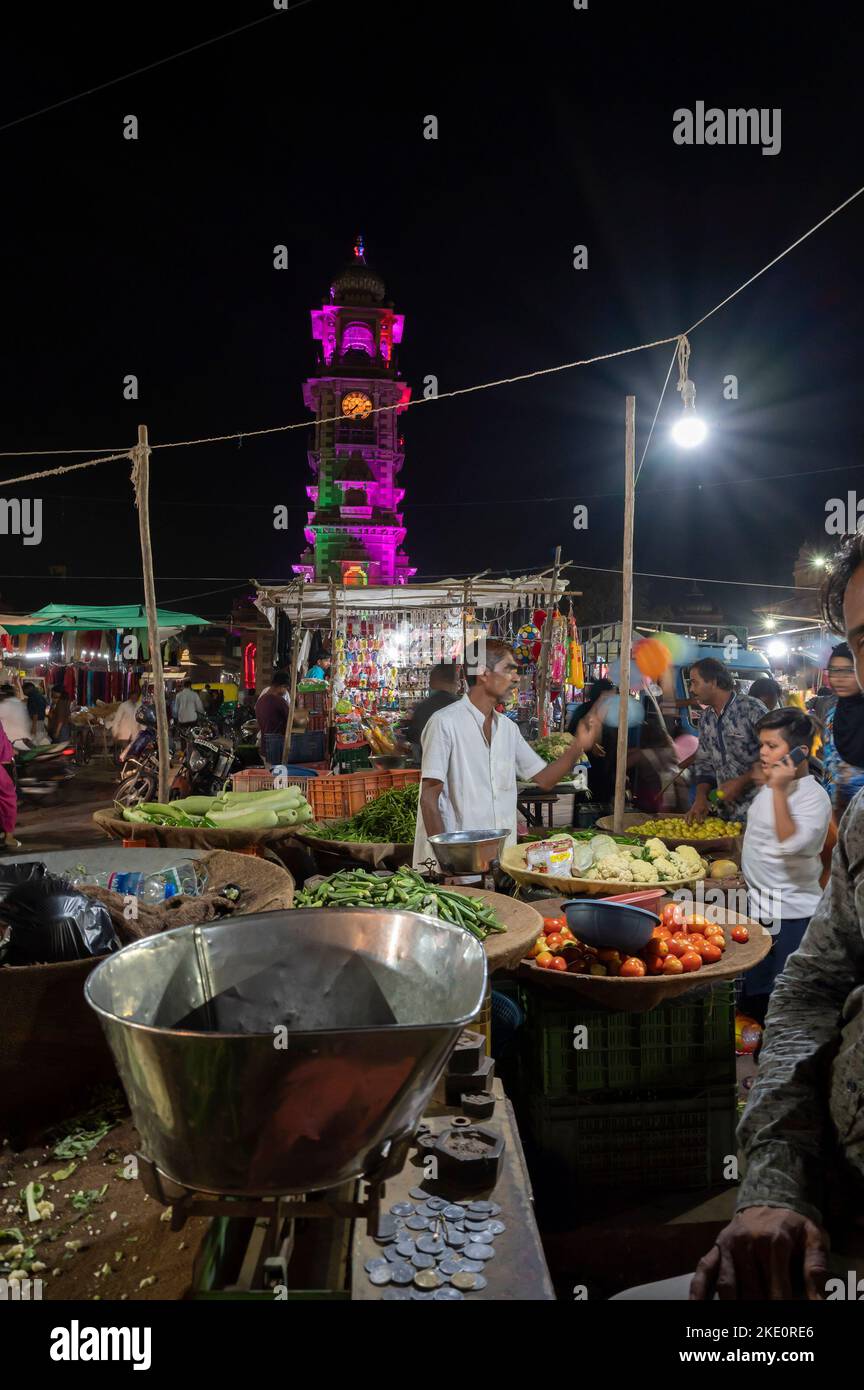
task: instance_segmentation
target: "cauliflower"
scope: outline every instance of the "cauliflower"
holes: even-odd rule
[[[653,838],[646,841],[645,848],[649,854],[652,860],[666,857],[668,852],[664,843],[659,838]]]
[[[674,856],[685,865],[685,872],[697,874],[701,876],[704,872],[704,862],[694,847],[687,845],[678,846]]]
[[[658,874],[658,881],[683,877],[670,857],[658,858],[653,861]]]
[[[607,854],[601,858],[600,862],[595,866],[595,877],[599,879],[627,883],[634,882],[633,870],[636,862],[622,855],[614,854]]]
[[[619,855],[619,847],[611,836],[603,835],[598,835],[590,841],[594,862],[599,864],[600,860],[606,857]]]
[[[634,860],[631,867],[633,878],[634,883],[655,884],[659,882],[659,876],[657,871],[656,864],[641,860]]]

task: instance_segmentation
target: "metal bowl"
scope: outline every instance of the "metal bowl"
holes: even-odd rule
[[[414,1133],[436,1082],[465,1025],[479,1012],[486,991],[485,949],[468,932],[431,918],[404,912],[351,908],[254,914],[209,925],[183,927],[134,943],[106,960],[88,976],[84,995],[99,1017],[120,1074],[144,1152],[164,1175],[186,1187],[228,1195],[280,1195],[327,1189],[376,1170],[396,1144]]]
[[[446,872],[456,874],[485,873],[498,858],[509,833],[509,829],[480,829],[461,832],[445,832],[429,837],[429,842],[441,868]]]
[[[394,754],[386,754],[384,755],[371,755],[370,761],[374,766],[383,770],[389,770],[406,767],[408,764],[408,759],[406,755]]]
[[[574,899],[562,903],[562,909],[566,917],[568,927],[579,940],[594,948],[624,951],[628,954],[635,954],[647,944],[660,920],[656,914],[640,907],[592,899]]]

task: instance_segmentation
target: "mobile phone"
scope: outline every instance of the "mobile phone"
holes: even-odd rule
[[[807,749],[801,745],[792,749],[788,755],[793,765],[798,766],[809,757],[809,753]]]

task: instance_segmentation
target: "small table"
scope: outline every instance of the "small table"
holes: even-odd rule
[[[549,828],[553,828],[554,818],[553,808],[559,798],[557,790],[546,791],[530,786],[519,791],[517,795],[517,809],[524,816],[526,823],[529,828],[539,827],[543,825],[543,807],[547,807],[547,816],[546,823]]]

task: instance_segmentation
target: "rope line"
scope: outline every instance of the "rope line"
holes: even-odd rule
[[[102,463],[122,459],[135,462],[134,453],[131,449],[122,453],[91,459],[84,462],[71,465],[60,466],[13,478],[0,479],[0,487],[5,487],[15,484],[68,473],[95,466]]]

